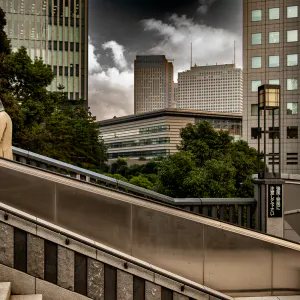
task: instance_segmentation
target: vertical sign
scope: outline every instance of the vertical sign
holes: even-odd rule
[[[268,217],[271,218],[278,218],[282,217],[282,185],[269,185],[268,188]]]

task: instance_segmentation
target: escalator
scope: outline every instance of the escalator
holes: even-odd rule
[[[181,210],[168,205],[92,184],[15,162],[0,159],[0,202],[77,233],[114,249],[172,273],[225,294],[237,297],[295,295],[300,294],[300,245],[281,239],[273,237]]]

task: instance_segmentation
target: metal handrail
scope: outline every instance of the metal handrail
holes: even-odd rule
[[[146,198],[149,198],[160,201],[170,204],[183,205],[200,205],[247,205],[256,204],[257,201],[253,198],[174,198],[140,187],[134,185],[117,179],[113,178],[91,171],[57,160],[44,156],[22,149],[13,146],[13,153],[31,160],[37,161],[44,164],[62,169],[98,180],[110,185],[141,195]]]
[[[178,278],[169,274],[166,274],[152,267],[149,264],[138,262],[133,259],[126,257],[100,246],[87,241],[84,239],[64,231],[65,230],[59,230],[56,228],[45,224],[34,219],[29,217],[25,216],[10,209],[6,207],[3,207],[0,203],[0,208],[5,214],[7,219],[9,216],[9,214],[19,218],[23,220],[27,221],[51,231],[64,236],[69,240],[68,242],[70,243],[70,239],[76,241],[85,245],[96,249],[118,258],[127,262],[147,270],[154,273],[158,274],[183,285],[184,286],[188,286],[194,289],[204,293],[222,300],[230,300],[233,298],[226,295],[218,292],[211,289],[202,288],[196,285],[181,278]]]

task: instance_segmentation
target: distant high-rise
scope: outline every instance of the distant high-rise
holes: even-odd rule
[[[0,6],[6,14],[7,24],[6,31],[11,41],[13,52],[22,46],[26,46],[29,56],[33,59],[36,57],[41,57],[45,63],[50,65],[56,77],[51,86],[48,87],[49,90],[56,91],[59,84],[64,86],[70,100],[88,99],[88,0],[0,0]]]
[[[192,109],[204,111],[211,111],[231,113],[242,113],[243,91],[243,74],[242,69],[236,68],[234,64],[226,64],[228,65],[196,66],[196,65],[189,70],[178,74],[178,86],[176,90],[176,103],[178,108]]]
[[[171,108],[173,105],[174,92],[173,91],[173,64],[167,60],[164,55],[151,55],[149,56],[137,56],[134,65],[134,110],[135,114],[167,108]]]

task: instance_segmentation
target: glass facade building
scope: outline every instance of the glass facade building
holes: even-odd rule
[[[88,0],[0,0],[0,6],[6,14],[7,24],[6,31],[11,41],[13,52],[22,46],[26,46],[29,56],[33,59],[36,57],[41,57],[45,63],[50,65],[53,71],[56,76],[51,85],[47,88],[52,91],[56,91],[59,84],[64,86],[70,100],[77,100],[81,99],[86,100],[86,105],[88,98]]]

